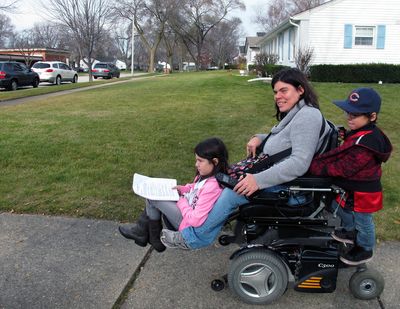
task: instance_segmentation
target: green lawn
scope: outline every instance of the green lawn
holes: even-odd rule
[[[177,178],[180,183],[191,181],[194,174],[194,160],[192,149],[199,140],[212,136],[219,136],[225,141],[230,151],[231,162],[241,159],[245,154],[244,145],[252,134],[268,130],[275,123],[272,93],[269,85],[261,83],[247,83],[246,78],[227,72],[206,72],[198,73],[173,74],[163,78],[141,80],[49,99],[42,99],[21,105],[0,108],[0,167],[2,172],[0,178],[0,211],[88,217],[127,221],[138,215],[143,207],[143,200],[132,193],[131,186],[133,172],[153,176]],[[385,209],[375,215],[379,239],[400,239],[399,193],[397,189],[400,185],[399,158],[396,152],[384,167]],[[384,100],[379,123],[391,139],[396,150],[400,142],[395,130],[398,120],[390,115],[399,115],[396,93],[400,92],[400,85],[376,85]],[[359,85],[321,83],[314,86],[320,95],[321,107],[326,117],[340,124],[345,123],[342,114],[330,101],[344,98],[350,90]]]

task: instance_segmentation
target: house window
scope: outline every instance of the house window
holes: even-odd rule
[[[355,26],[355,40],[354,42],[355,46],[373,46],[374,42],[374,28],[376,27],[364,26]]]

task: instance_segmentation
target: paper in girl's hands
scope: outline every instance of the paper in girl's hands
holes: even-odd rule
[[[148,199],[155,200],[164,200],[179,201],[179,195],[177,189],[171,189],[177,185],[177,179],[158,178],[154,178],[142,175],[135,173],[133,177],[133,181],[132,188],[136,194]]]

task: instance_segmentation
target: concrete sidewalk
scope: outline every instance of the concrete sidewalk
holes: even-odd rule
[[[9,214],[3,212],[0,216],[0,309],[37,308],[162,308],[258,308],[243,303],[234,296],[228,288],[220,292],[214,292],[210,287],[211,281],[226,273],[229,261],[229,256],[236,248],[232,246],[224,247],[215,246],[197,251],[168,250],[160,254],[147,248],[137,247],[133,241],[127,240],[120,236],[117,230],[118,222],[57,217]],[[400,270],[397,262],[400,252],[400,242],[386,242],[378,245],[373,262],[369,265],[381,272],[385,279],[385,289],[379,300],[362,301],[354,298],[347,287],[352,270],[348,269],[340,271],[337,289],[334,293],[324,294],[307,294],[296,292],[290,289],[275,303],[267,308],[334,308],[399,308],[400,298]]]

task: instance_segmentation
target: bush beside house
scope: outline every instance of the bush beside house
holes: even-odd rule
[[[314,65],[310,67],[310,76],[312,81],[323,82],[364,83],[376,83],[380,81],[384,83],[400,83],[400,65],[386,64],[349,64],[347,65]]]

